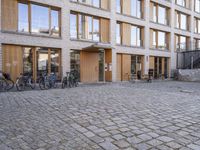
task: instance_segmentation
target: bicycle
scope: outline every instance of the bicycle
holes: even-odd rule
[[[26,73],[22,74],[21,72],[20,77],[17,78],[16,83],[16,87],[18,91],[22,91],[25,90],[25,87],[30,87],[31,89],[35,89],[35,82],[33,78],[31,73]]]
[[[11,79],[10,74],[6,73],[3,73],[1,70],[0,73],[0,91],[7,91],[11,90],[14,86],[14,81]]]
[[[66,76],[63,78],[62,83],[62,87],[63,89],[67,87],[71,88],[72,87],[77,87],[78,85],[78,81],[79,77],[78,76],[79,74],[77,70],[73,70],[69,72],[66,72]]]
[[[57,86],[57,78],[55,73],[51,73],[49,76],[47,73],[41,73],[43,74],[39,77],[38,82],[39,80],[39,86],[41,90],[47,90],[51,88],[56,88]]]

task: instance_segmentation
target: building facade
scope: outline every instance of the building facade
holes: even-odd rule
[[[177,49],[185,49],[189,47],[191,42],[195,42],[195,47],[200,48],[200,0],[0,0],[0,6],[1,10],[0,15],[0,70],[11,74],[12,79],[15,80],[20,73],[31,72],[35,79],[44,71],[49,73],[54,72],[59,76],[60,80],[64,74],[72,69],[77,69],[80,73],[80,82],[87,82],[112,81],[124,81],[129,80],[131,74],[134,74],[136,78],[145,78],[152,69],[154,78],[167,78],[171,76],[173,69],[176,69],[176,57]]]

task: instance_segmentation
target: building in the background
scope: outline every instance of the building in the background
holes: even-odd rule
[[[195,48],[200,50],[200,0],[84,0],[0,0],[0,5],[1,9],[0,16],[0,70],[10,73],[13,80],[21,73],[26,72],[32,72],[35,79],[44,71],[49,72],[55,72],[61,79],[64,74],[72,69],[77,69],[80,73],[80,82],[87,82],[112,81],[124,81],[129,80],[131,74],[135,74],[136,78],[143,78],[148,75],[149,69],[153,70],[153,74],[155,78],[170,77],[173,69],[176,69],[177,57],[177,49],[181,50],[188,49],[191,45],[188,43],[195,42]]]

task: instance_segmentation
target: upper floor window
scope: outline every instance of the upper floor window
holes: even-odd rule
[[[187,30],[189,30],[188,21],[188,16],[185,14],[178,12],[176,12],[176,27],[180,29]]]
[[[200,13],[200,0],[195,0],[194,7],[196,8],[194,8],[196,12]]]
[[[76,39],[82,39],[94,41],[99,42],[109,42],[109,33],[105,33],[103,30],[104,34],[101,34],[100,29],[100,27],[104,29],[105,31],[109,31],[109,21],[108,19],[100,18],[93,16],[91,16],[74,12],[73,11],[70,15],[70,37]],[[100,22],[102,21],[103,23]]]
[[[194,39],[195,49],[196,50],[200,50],[200,39]]]
[[[182,50],[186,50],[186,49],[188,46],[187,41],[187,37],[185,36],[179,35],[175,35],[176,47],[176,49]]]
[[[28,6],[27,4],[19,3],[18,6],[18,31],[21,32],[27,32],[29,31],[29,27],[28,14]]]
[[[195,19],[195,33],[199,33],[200,35],[200,19],[196,18]]]
[[[116,0],[116,11],[117,13],[121,13],[121,0]]]
[[[131,46],[138,46],[138,47],[142,46],[141,33],[141,28],[136,26],[131,26]]]
[[[141,18],[142,7],[141,0],[131,0],[131,16],[138,17],[136,18]]]
[[[143,6],[142,8],[144,0],[116,0],[116,12],[118,13],[122,13],[126,15],[128,15],[139,18],[142,18]]]
[[[85,4],[99,8],[108,9],[109,1],[110,0],[72,0],[70,1],[77,2]]]
[[[42,6],[34,4],[31,4],[18,3],[18,31],[21,32],[27,32],[39,34],[52,36],[56,36],[56,37],[60,36],[60,23],[59,10],[54,9],[50,7]],[[30,23],[29,22],[29,17],[31,18]],[[29,11],[29,7],[31,10],[32,11]],[[30,4],[30,7],[29,6]]]
[[[176,4],[180,5],[181,6],[186,7],[186,0],[176,0]]]
[[[162,24],[169,25],[169,9],[165,7],[161,6],[160,5],[155,3],[151,3],[151,5],[153,8],[149,10],[154,12],[151,13],[152,16],[151,17],[153,22],[159,23]]]
[[[121,44],[121,39],[122,41],[121,36],[121,25],[122,24],[118,23],[116,25],[116,42],[117,44]]]
[[[151,43],[152,41],[151,46],[151,48],[160,49],[164,50],[169,48],[169,45],[167,41],[169,41],[167,34],[170,34],[165,32],[164,32],[151,29],[151,39],[152,37],[151,41],[152,39]]]

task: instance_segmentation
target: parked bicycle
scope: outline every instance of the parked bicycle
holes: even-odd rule
[[[18,91],[22,91],[25,90],[26,87],[28,87],[32,89],[35,89],[35,82],[32,76],[32,73],[26,73],[22,74],[22,72],[18,78],[17,77],[16,83],[16,87]]]
[[[77,70],[73,70],[69,72],[66,72],[66,76],[63,78],[62,83],[62,87],[63,89],[67,87],[71,88],[72,87],[77,87],[78,85],[79,74]]]
[[[57,86],[57,77],[55,73],[51,73],[49,76],[45,71],[44,73],[42,73],[38,80],[39,82],[39,86],[41,90],[46,90],[52,88],[56,88]]]
[[[14,86],[14,81],[11,79],[10,74],[6,73],[3,73],[1,70],[0,73],[0,91],[7,91],[11,90]]]

